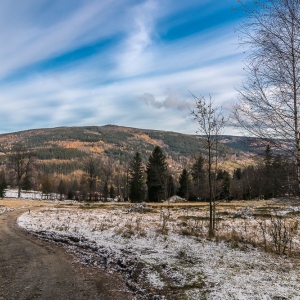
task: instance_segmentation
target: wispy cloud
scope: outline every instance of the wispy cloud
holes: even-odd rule
[[[189,116],[189,108],[194,104],[190,91],[196,94],[211,94],[219,102],[225,106],[234,101],[235,93],[234,86],[240,84],[242,71],[242,53],[235,47],[236,38],[233,32],[236,20],[210,27],[201,28],[201,12],[206,11],[213,15],[215,6],[209,1],[188,1],[182,2],[150,0],[99,1],[95,0],[65,1],[63,6],[59,0],[48,2],[34,0],[23,0],[18,7],[10,1],[4,0],[0,12],[0,41],[3,46],[0,50],[0,70],[1,132],[15,131],[30,128],[60,126],[113,124],[195,133],[195,125]],[[187,13],[199,15],[199,29],[187,34],[179,33],[178,38],[166,39],[166,32],[174,26],[184,26]],[[223,9],[228,9],[230,14],[233,0],[225,0],[222,5]],[[72,59],[76,50],[76,60]]]

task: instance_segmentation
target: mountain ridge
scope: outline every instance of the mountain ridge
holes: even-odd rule
[[[0,140],[1,162],[4,163],[6,155],[10,153],[13,143],[24,143],[31,151],[35,153],[41,163],[49,166],[52,162],[58,165],[57,161],[61,161],[64,169],[66,163],[72,164],[78,168],[85,156],[92,154],[104,158],[104,157],[123,162],[130,161],[136,151],[141,152],[144,164],[155,146],[160,146],[166,155],[169,164],[180,166],[186,165],[191,158],[205,151],[203,136],[199,135],[185,134],[172,131],[157,130],[120,126],[108,124],[103,126],[65,126],[50,128],[46,128],[32,129],[9,133],[0,134]],[[253,153],[253,148],[250,143],[254,143],[258,139],[225,135],[221,137],[221,143],[225,146],[228,157],[233,156],[236,158],[245,159],[249,156],[247,152]]]

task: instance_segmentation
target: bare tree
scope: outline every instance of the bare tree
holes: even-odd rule
[[[197,97],[193,95],[195,102],[195,108],[190,112],[198,124],[198,129],[197,133],[199,133],[203,136],[205,140],[205,144],[207,151],[207,160],[208,175],[209,195],[210,211],[209,234],[210,237],[214,236],[215,226],[215,209],[216,207],[214,191],[214,187],[220,152],[219,143],[219,139],[223,129],[225,125],[225,120],[222,111],[221,107],[214,105],[214,101],[212,99],[210,95],[208,100],[203,96]]]
[[[300,190],[300,142],[299,119],[300,57],[300,0],[268,0],[263,3],[256,1],[252,5],[248,0],[246,4],[241,2],[249,16],[239,29],[241,35],[240,44],[248,49],[249,54],[245,62],[245,68],[247,72],[247,76],[242,86],[238,88],[239,96],[239,102],[234,108],[233,116],[238,126],[253,136],[259,137],[278,148],[285,150],[290,150],[284,141],[291,143],[292,147],[291,153],[296,163],[298,194]]]
[[[101,175],[103,183],[103,194],[106,202],[109,195],[109,191],[108,188],[109,182],[111,179],[113,175],[114,171],[113,161],[110,159],[108,159],[102,164],[101,169]]]
[[[85,165],[85,171],[87,175],[87,182],[89,193],[89,201],[93,200],[92,199],[92,195],[95,191],[96,189],[97,177],[99,176],[100,160],[92,156],[91,156],[86,160]]]
[[[20,198],[21,190],[24,183],[30,180],[33,174],[35,167],[36,160],[34,155],[26,148],[24,144],[18,143],[13,146],[10,153],[8,157],[8,169],[10,170],[12,177],[15,182],[18,189],[18,198]]]

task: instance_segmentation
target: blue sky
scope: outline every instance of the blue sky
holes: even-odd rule
[[[216,102],[220,103],[226,110],[236,101],[235,87],[242,83],[243,75],[243,50],[237,47],[238,37],[234,32],[243,18],[242,10],[232,10],[238,7],[237,0],[184,0],[63,0],[2,0],[0,8],[0,97],[1,101],[0,118],[0,133],[4,133],[36,128],[111,124],[142,128],[166,130],[194,134],[198,125],[191,119],[190,110],[195,104],[189,91],[197,95],[212,95]]]

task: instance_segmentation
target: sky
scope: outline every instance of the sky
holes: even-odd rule
[[[0,102],[0,134],[38,128],[47,128],[65,126],[99,126],[109,124],[132,127],[172,131],[193,134],[197,131],[197,124],[189,112],[196,105],[191,94],[207,96],[211,95],[215,102],[223,107],[224,111],[228,111],[237,98],[236,88],[243,82],[243,50],[237,46],[238,38],[235,32],[244,17],[236,0],[184,0],[40,0],[1,0],[0,13]],[[233,133],[229,127],[225,133]]]

